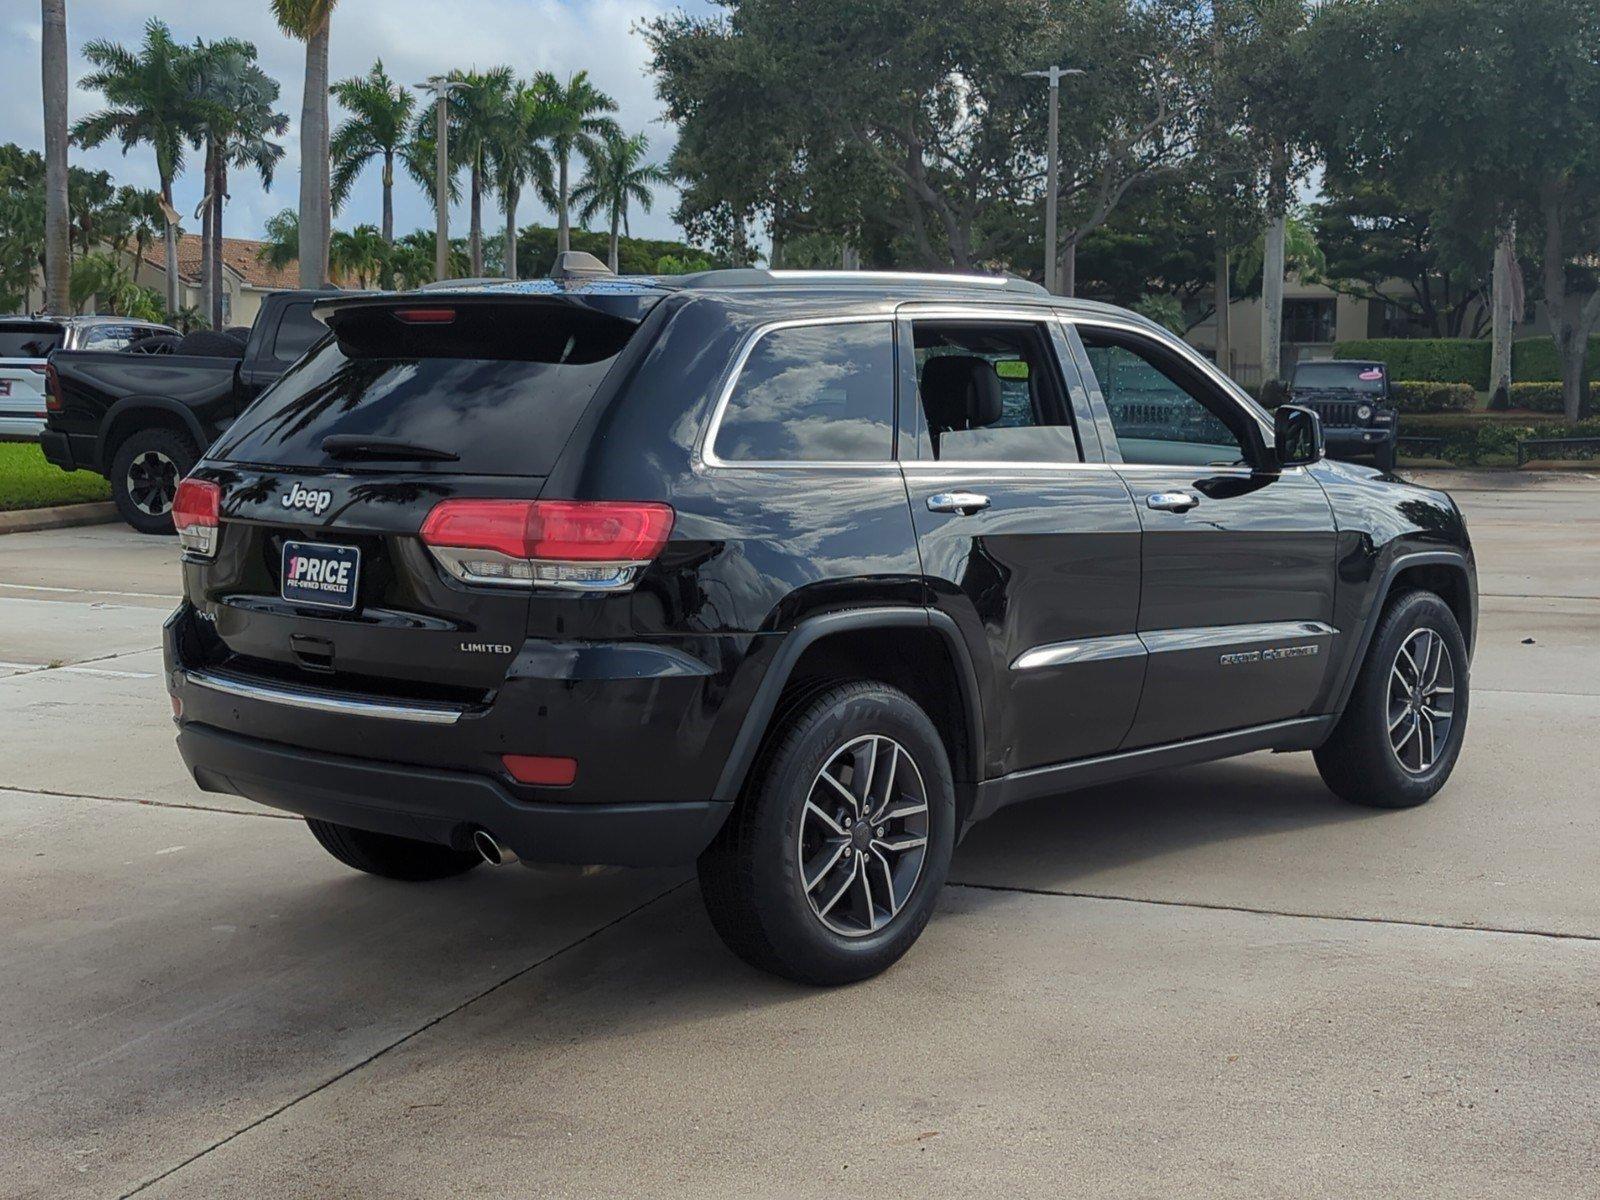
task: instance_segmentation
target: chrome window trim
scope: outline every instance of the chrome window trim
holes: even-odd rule
[[[751,331],[741,344],[719,392],[718,398],[701,439],[698,454],[701,465],[717,469],[755,469],[894,470],[898,465],[893,454],[894,434],[894,377],[890,378],[891,416],[891,443],[888,455],[884,459],[854,460],[725,460],[716,453],[715,445],[726,410],[749,357],[760,341],[770,333],[786,329],[833,325],[882,323],[888,326],[891,334],[891,350],[894,346],[895,318],[892,312],[871,315],[823,316],[785,319],[761,324]]]
[[[261,684],[210,672],[189,670],[183,673],[187,682],[203,689],[240,698],[325,713],[437,725],[451,725],[458,722],[464,710],[456,706],[403,704],[398,702],[356,699],[313,690]]]

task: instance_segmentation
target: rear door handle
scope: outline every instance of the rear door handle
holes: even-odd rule
[[[1147,506],[1154,510],[1177,512],[1184,512],[1198,505],[1200,501],[1199,496],[1187,491],[1156,492],[1147,496]]]
[[[966,492],[953,492],[951,493],[940,493],[929,496],[926,502],[929,510],[935,512],[968,515],[988,508],[991,502],[988,496]]]

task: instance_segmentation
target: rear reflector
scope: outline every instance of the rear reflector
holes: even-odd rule
[[[675,514],[669,505],[649,502],[551,501],[457,499],[442,501],[431,510],[419,534],[441,564],[463,581],[513,586],[547,586],[576,590],[627,590],[641,569],[660,554],[671,531]]]
[[[410,324],[450,324],[456,320],[456,310],[452,308],[408,308],[395,310],[394,314],[398,320]]]
[[[174,498],[172,512],[174,525],[182,550],[204,557],[211,557],[215,555],[220,527],[220,485],[208,480],[187,478],[179,482]]]
[[[57,413],[64,411],[58,373],[53,364],[48,364],[45,368],[45,404],[48,412]]]
[[[572,758],[564,757],[506,754],[502,756],[503,764],[510,775],[520,783],[548,786],[569,786],[576,780],[577,762]]]

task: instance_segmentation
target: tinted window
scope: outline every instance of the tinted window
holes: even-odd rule
[[[42,358],[61,345],[63,338],[63,329],[60,325],[34,322],[0,324],[0,357]]]
[[[520,303],[462,307],[449,325],[407,325],[397,318],[393,307],[369,306],[336,314],[331,319],[337,336],[295,365],[243,413],[212,453],[218,459],[272,465],[370,470],[436,471],[539,476],[547,473],[591,397],[635,329],[635,324],[576,306]],[[457,456],[453,461],[431,461],[331,456],[322,450],[324,439],[333,434],[396,440]]]
[[[952,461],[989,462],[1078,462],[1081,456],[1048,337],[1038,322],[988,322],[916,321],[913,326],[919,399],[922,407],[921,457]]]
[[[133,329],[125,325],[99,325],[89,327],[84,331],[82,349],[107,352],[121,350],[127,347],[133,339]]]
[[[893,419],[893,324],[886,322],[830,324],[776,329],[762,336],[752,349],[733,388],[715,439],[715,453],[724,461],[886,461],[892,457]]]
[[[1240,436],[1229,423],[1241,424],[1248,419],[1238,405],[1192,376],[1176,357],[1149,339],[1079,327],[1088,355],[1108,409],[1124,463],[1179,465],[1227,465],[1244,462],[1248,456]]]
[[[299,358],[327,333],[327,327],[313,315],[311,303],[287,305],[281,315],[271,357],[280,362],[292,362]]]

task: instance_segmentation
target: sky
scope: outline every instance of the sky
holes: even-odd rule
[[[617,100],[622,128],[649,136],[651,161],[663,161],[675,141],[673,127],[662,120],[638,22],[668,9],[708,12],[706,0],[339,0],[331,30],[330,79],[364,74],[379,57],[392,78],[409,85],[441,71],[510,65],[520,76],[547,69],[562,77],[586,68],[599,87]],[[230,199],[225,218],[225,236],[259,237],[267,217],[297,204],[300,112],[304,74],[304,46],[279,32],[266,0],[67,0],[71,115],[73,121],[104,106],[101,97],[78,86],[89,68],[81,54],[83,43],[100,37],[136,47],[152,14],[166,21],[179,41],[235,36],[256,43],[263,68],[281,84],[280,108],[292,122],[270,192],[253,176],[230,171]],[[39,5],[31,0],[0,0],[0,32],[11,49],[7,70],[0,73],[0,141],[43,150]],[[89,151],[72,149],[72,165],[110,171],[117,183],[153,188],[158,184],[152,150],[137,146],[125,156],[114,142]],[[381,221],[380,170],[375,163],[364,172],[345,207],[333,218],[336,229]],[[431,205],[403,171],[396,171],[396,232],[434,226]],[[635,236],[673,238],[682,236],[669,215],[677,200],[672,188],[658,188],[653,212],[629,214]],[[202,193],[197,160],[192,154],[189,168],[176,184],[175,201],[187,229],[199,230],[193,215]],[[519,224],[555,222],[535,197],[525,196],[519,208]],[[464,203],[452,208],[451,235],[465,235],[468,215]],[[492,201],[485,200],[485,224],[490,233],[504,226]],[[333,101],[334,127],[342,118]]]

